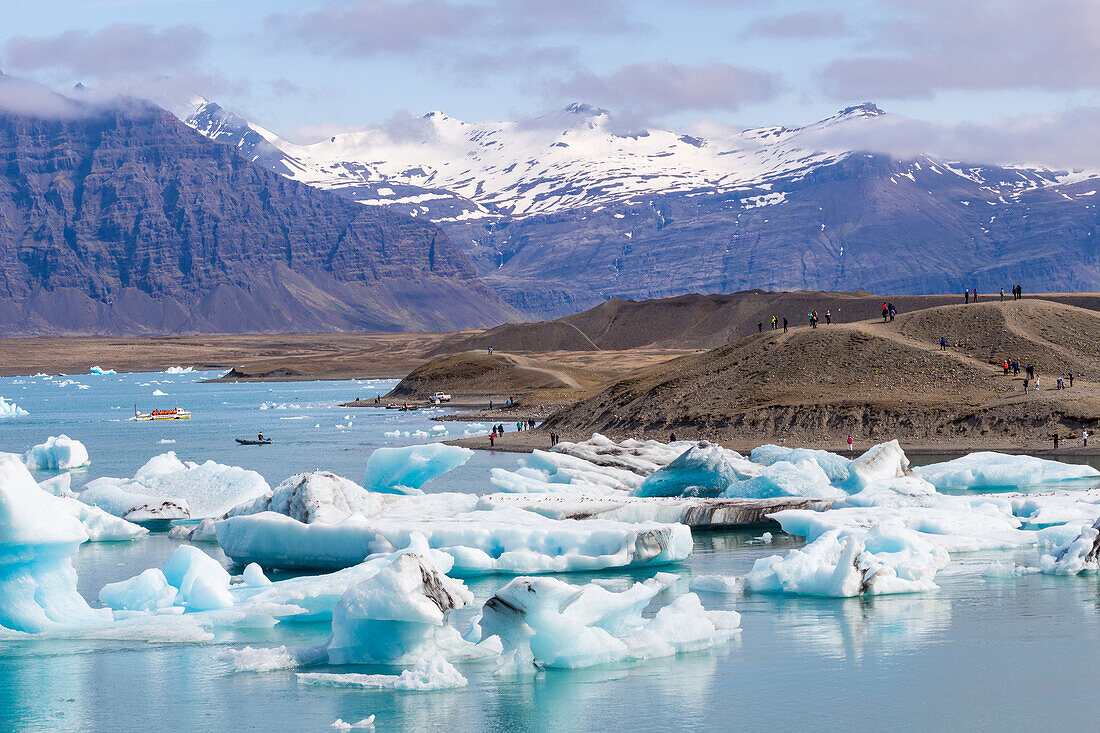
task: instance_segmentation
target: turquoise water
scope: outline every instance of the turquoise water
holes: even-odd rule
[[[0,730],[25,731],[328,731],[336,718],[354,722],[374,713],[378,730],[505,731],[770,729],[775,730],[1008,730],[1094,727],[1100,708],[1092,691],[1100,662],[1100,582],[1095,575],[1070,578],[1034,576],[985,581],[979,575],[990,562],[1012,556],[1019,564],[1036,565],[1037,552],[960,554],[936,577],[941,589],[918,595],[839,600],[761,596],[701,596],[707,608],[731,608],[743,614],[741,639],[716,650],[651,662],[577,671],[550,670],[531,679],[496,679],[491,664],[459,664],[469,688],[425,693],[298,686],[293,672],[234,673],[220,657],[227,647],[317,644],[327,638],[327,624],[220,632],[213,643],[150,643],[126,641],[0,641]],[[0,421],[0,450],[20,451],[60,431],[87,443],[94,463],[77,482],[94,475],[129,475],[149,457],[169,448],[192,460],[212,459],[256,469],[273,483],[295,471],[322,466],[358,479],[371,447],[416,441],[386,438],[383,433],[431,428],[430,416],[371,410],[355,412],[350,429],[335,402],[386,388],[384,383],[198,384],[195,376],[121,375],[117,377],[80,377],[87,391],[27,380],[0,379],[0,393],[33,413],[24,419]],[[93,599],[101,586],[161,564],[179,543],[160,533],[128,543],[85,544],[74,559],[83,595]],[[672,570],[680,574],[744,574],[759,557],[801,545],[779,532],[771,545],[759,544],[751,532],[697,532],[695,555]],[[124,420],[136,399],[140,407],[163,406],[150,396],[149,378],[175,381],[157,386],[197,416],[190,423],[138,424]],[[515,455],[479,453],[476,464],[453,474],[441,488],[483,491],[489,465],[514,465]],[[248,449],[232,445],[232,437],[261,430],[277,439],[276,446]],[[508,579],[489,577],[468,583],[479,605]],[[622,587],[653,572],[600,573]],[[300,404],[301,409],[258,410],[263,402]],[[394,673],[394,669],[359,667],[346,671]],[[278,421],[277,416],[301,412],[305,420]],[[595,575],[570,575],[567,580],[581,583]],[[462,629],[473,612],[455,615]],[[466,429],[450,422],[452,435]]]

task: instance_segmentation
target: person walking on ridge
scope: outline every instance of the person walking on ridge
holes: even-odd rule
[[[947,342],[945,337],[941,337],[940,342],[940,350],[942,351],[946,351],[947,349]]]
[[[1087,442],[1089,435],[1087,430],[1083,429],[1082,432],[1083,447],[1087,447]]]
[[[827,325],[832,323],[831,322],[831,311],[827,309],[825,316],[826,321]]]
[[[788,332],[788,320],[784,316],[783,321],[783,332],[786,333]]]
[[[965,304],[969,304],[970,297],[970,293],[969,289],[966,289],[964,293],[964,302]]]
[[[1004,298],[1004,291],[1003,287],[1001,288],[1000,289],[1000,301],[1003,302]]]

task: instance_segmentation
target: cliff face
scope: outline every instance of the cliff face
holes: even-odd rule
[[[465,258],[436,226],[399,214],[361,205],[287,179],[242,158],[232,147],[203,138],[164,110],[134,100],[105,109],[72,103],[67,114],[48,118],[0,112],[0,334],[228,332],[449,329],[491,324],[518,315],[480,282]]]

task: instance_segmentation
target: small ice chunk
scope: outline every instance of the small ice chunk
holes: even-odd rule
[[[284,646],[269,648],[254,648],[249,645],[239,650],[233,649],[225,650],[219,657],[229,663],[236,672],[268,672],[285,669],[292,669],[297,667],[302,663],[297,651]]]
[[[699,575],[692,578],[689,587],[691,591],[698,593],[705,593],[739,595],[743,593],[746,579],[742,576],[706,575]]]
[[[246,585],[252,587],[261,587],[271,585],[272,581],[266,577],[261,567],[255,563],[251,563],[245,567],[243,574],[243,580]]]
[[[25,416],[29,414],[26,410],[20,407],[12,401],[8,401],[4,397],[0,396],[0,419]]]
[[[79,441],[62,434],[58,436],[51,436],[43,443],[35,445],[24,454],[24,460],[28,468],[35,470],[67,470],[86,466],[90,464],[90,460],[88,452],[84,445]]]
[[[233,605],[233,598],[229,591],[230,575],[220,563],[194,546],[184,545],[177,548],[164,564],[161,569],[168,583],[179,591],[178,602],[195,611],[225,608]]]
[[[130,579],[105,585],[99,592],[99,600],[108,607],[117,610],[140,611],[153,611],[173,605],[177,595],[177,589],[170,586],[163,572],[156,568],[151,568]]]
[[[348,723],[339,718],[331,724],[332,728],[338,731],[365,730],[374,730],[375,715],[372,715],[367,718],[362,719],[355,723]]]
[[[194,372],[194,368],[190,366],[186,367],[174,366],[168,368],[165,372],[165,374],[173,375],[188,374]]]
[[[296,676],[299,683],[316,686],[332,686],[339,687],[389,689],[411,691],[430,691],[466,687],[468,683],[467,679],[450,663],[442,657],[433,657],[429,659],[422,659],[399,675],[365,674],[300,673]]]
[[[153,397],[154,396],[167,396],[169,395],[158,388],[152,392]]]
[[[91,367],[89,371],[90,374],[101,375],[115,375],[116,371],[112,369],[104,369],[97,365]]]

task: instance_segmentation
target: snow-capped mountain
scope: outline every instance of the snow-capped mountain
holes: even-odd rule
[[[510,303],[534,316],[554,316],[586,308],[608,297],[654,297],[694,291],[719,292],[755,287],[782,289],[877,289],[884,292],[942,292],[974,286],[998,289],[976,278],[1025,280],[1030,290],[1100,288],[1092,231],[1097,214],[1091,196],[1094,173],[1029,167],[962,164],[923,155],[904,159],[866,152],[866,141],[896,120],[870,103],[850,107],[804,127],[766,127],[699,137],[661,129],[627,130],[603,109],[577,104],[538,118],[509,122],[464,122],[437,112],[396,124],[336,135],[311,145],[296,145],[203,99],[186,122],[204,135],[231,144],[251,160],[311,186],[337,191],[364,204],[387,207],[440,224],[488,282]]]

